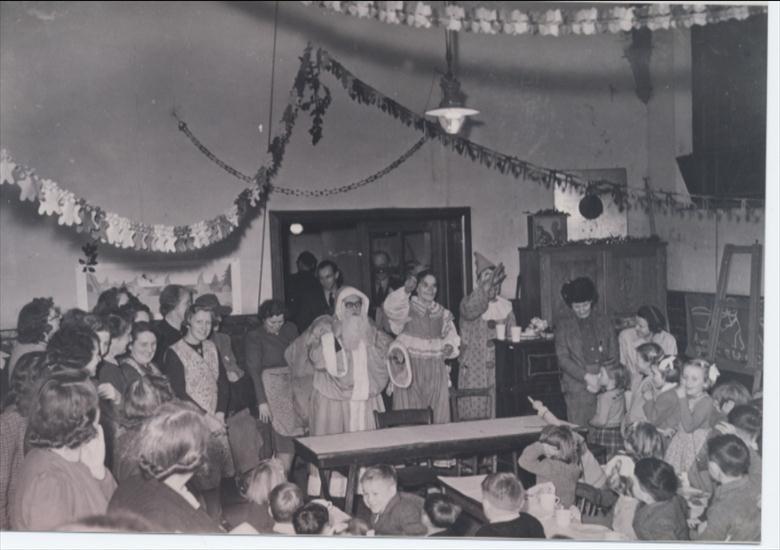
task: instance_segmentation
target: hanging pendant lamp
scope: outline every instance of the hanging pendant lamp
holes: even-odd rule
[[[452,70],[452,31],[445,30],[447,72],[441,77],[440,84],[442,92],[442,98],[438,108],[426,111],[426,115],[437,117],[440,125],[449,134],[457,134],[461,129],[466,117],[479,114],[478,110],[466,107],[465,102],[465,94],[461,91],[460,84]]]

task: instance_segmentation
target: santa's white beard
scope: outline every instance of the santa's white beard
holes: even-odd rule
[[[363,340],[368,331],[368,321],[361,316],[349,315],[342,321],[342,342],[345,348],[349,350],[353,350],[357,349],[359,343]]]

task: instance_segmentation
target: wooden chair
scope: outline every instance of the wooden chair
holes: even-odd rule
[[[428,459],[425,467],[418,464],[406,464],[402,467],[397,468],[398,482],[399,487],[414,491],[414,490],[437,484],[437,477],[441,475],[452,475],[451,470],[433,467],[432,459]],[[374,411],[374,417],[378,429],[406,426],[428,425],[433,423],[433,412],[431,408],[424,409],[411,409],[393,410],[384,412]]]
[[[493,418],[495,414],[493,402],[493,388],[467,388],[459,389],[451,387],[449,391],[451,422],[459,422],[460,418],[458,408],[458,403],[461,398],[476,397],[480,397],[484,398],[486,402],[485,413],[480,419],[486,419]],[[467,459],[458,459],[456,463],[456,475],[461,476],[464,463],[467,464],[473,474],[478,474],[479,466],[478,457],[474,457]],[[497,472],[497,456],[492,454],[490,468],[491,473]]]
[[[579,509],[582,517],[599,517],[607,515],[607,508],[603,506],[601,492],[599,489],[584,483],[578,481],[575,491],[575,503]]]

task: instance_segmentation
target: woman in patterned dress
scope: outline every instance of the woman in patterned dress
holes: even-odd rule
[[[459,355],[460,338],[455,327],[452,313],[436,302],[437,281],[432,272],[425,270],[414,276],[408,277],[405,286],[390,293],[382,306],[397,339],[408,351],[411,360],[412,382],[408,388],[394,388],[393,409],[414,409],[431,407],[435,424],[450,422],[449,393],[449,378],[445,360],[455,358]]]

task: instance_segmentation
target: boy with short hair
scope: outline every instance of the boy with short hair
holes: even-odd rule
[[[292,519],[292,523],[296,534],[322,535],[328,535],[332,534],[332,529],[329,523],[329,510],[324,506],[316,502],[310,502],[294,512]]]
[[[428,536],[447,537],[456,537],[464,535],[463,530],[458,523],[458,519],[461,513],[461,507],[454,503],[449,496],[439,493],[434,493],[428,495],[425,499],[424,506],[424,510],[421,517],[422,522],[428,530]]]
[[[478,537],[529,538],[545,538],[545,533],[542,525],[536,518],[521,511],[524,501],[524,490],[522,484],[512,473],[495,473],[487,476],[482,483],[482,497],[483,512],[490,523],[479,528],[474,535]]]
[[[269,509],[274,522],[272,530],[275,533],[292,535],[296,534],[292,521],[294,513],[303,505],[303,494],[300,488],[293,483],[285,482],[275,487],[271,492],[269,496]]]
[[[421,516],[423,509],[423,499],[419,496],[402,492],[398,492],[396,471],[390,466],[386,465],[378,465],[366,469],[361,479],[361,486],[363,493],[363,500],[371,512],[371,525],[377,535],[394,535],[421,536],[427,534],[427,528],[421,523]]]
[[[760,499],[760,487],[756,487],[749,479],[750,455],[748,447],[741,438],[732,434],[716,436],[708,442],[709,470],[711,478],[718,484],[714,492],[707,514],[707,520],[699,525],[698,532],[693,534],[692,538],[700,540],[742,542],[758,542],[761,537],[761,511],[758,504]]]

